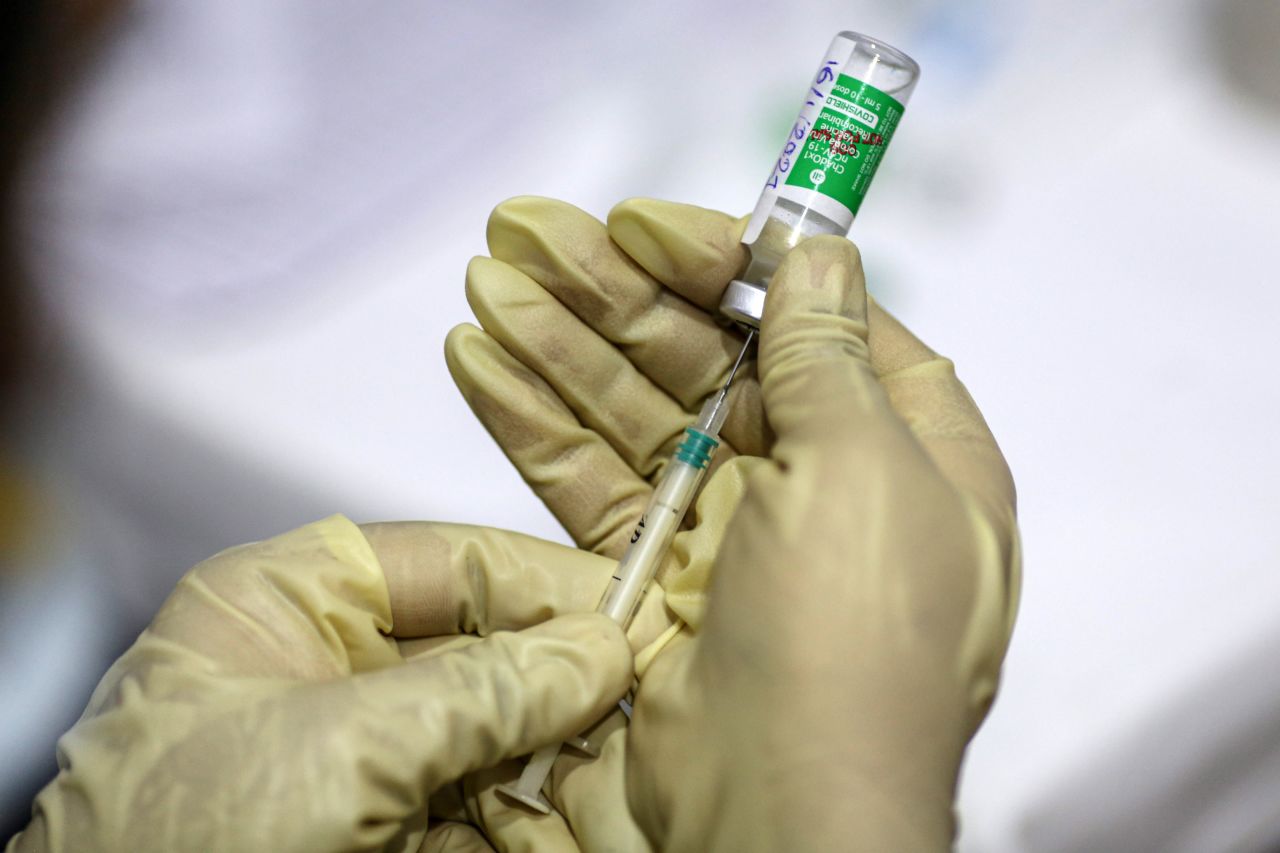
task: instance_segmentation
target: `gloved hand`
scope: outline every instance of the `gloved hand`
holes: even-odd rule
[[[445,783],[581,730],[604,715],[631,683],[632,655],[617,625],[595,614],[559,616],[591,609],[606,584],[612,564],[593,555],[516,534],[459,525],[408,523],[359,527],[339,515],[270,540],[225,551],[187,573],[149,627],[105,675],[81,720],[59,741],[60,775],[37,796],[32,824],[7,847],[12,852],[76,850],[129,851],[206,851],[491,850],[477,828],[453,821],[427,827],[429,794],[433,812],[466,820],[450,803],[458,797]],[[576,849],[567,826],[544,820],[536,829],[556,849]]]
[[[486,332],[467,325],[452,330],[445,351],[455,381],[470,405],[526,479],[580,546],[619,559],[649,498],[661,465],[668,459],[709,389],[720,386],[742,339],[716,325],[710,316],[655,280],[618,249],[600,223],[568,204],[524,197],[501,204],[489,221],[490,258],[476,258],[467,270],[467,295]],[[691,518],[698,524],[678,535],[659,577],[665,589],[651,588],[629,632],[642,685],[645,667],[676,627],[700,622],[711,563],[744,485],[741,469],[726,463],[740,453],[763,454],[767,442],[752,359],[740,372],[721,445]],[[591,734],[602,754],[595,761],[562,751],[545,794],[568,819],[583,850],[647,850],[649,845],[632,819],[625,800],[625,719],[616,712]],[[520,764],[512,762],[469,780],[470,808],[485,815],[487,826],[520,827],[536,816],[496,795],[494,788],[519,776]],[[724,285],[743,259],[732,219],[718,215],[729,226],[703,254],[712,255],[706,275]]]
[[[848,241],[819,237],[793,251],[771,283],[760,347],[762,384],[743,382],[725,438],[741,454],[710,477],[697,505],[696,537],[705,517],[734,516],[723,538],[704,536],[697,547],[717,551],[710,611],[696,632],[683,632],[652,661],[641,681],[621,774],[631,809],[650,841],[672,850],[943,849],[955,833],[950,806],[963,749],[990,706],[1012,623],[1019,573],[1012,481],[990,431],[947,360],[938,356],[865,296],[860,260]],[[455,329],[448,346],[454,378],[509,456],[579,542],[613,556],[644,502],[644,485],[702,399],[719,384],[737,347],[709,318],[727,281],[744,266],[740,220],[694,208],[638,200],[615,207],[606,230],[566,204],[519,198],[495,210],[489,237],[495,260],[474,262],[468,291],[485,330]],[[730,475],[747,489],[716,487]],[[779,435],[774,444],[762,413]]]
[[[508,457],[581,548],[619,559],[652,493],[652,485],[707,395],[721,386],[742,345],[742,334],[718,326],[710,312],[726,282],[745,265],[746,255],[738,240],[745,224],[708,210],[649,202],[623,203],[611,215],[609,228],[569,204],[541,198],[517,198],[501,204],[490,217],[488,239],[492,258],[474,258],[467,272],[467,297],[484,330],[464,324],[450,331],[445,353],[456,384]],[[763,415],[753,355],[749,354],[735,381],[721,443],[704,484],[704,493],[718,491],[723,500],[699,502],[693,513],[698,525],[677,537],[672,557],[658,575],[675,616],[697,625],[708,571],[741,485],[736,472],[720,470],[738,455],[764,456],[773,440]],[[675,239],[705,292],[692,299],[672,288],[670,280],[643,270],[645,252],[657,245],[631,214],[658,204],[659,215],[644,218],[656,231]]]

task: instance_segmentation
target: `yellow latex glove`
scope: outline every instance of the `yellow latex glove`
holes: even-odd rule
[[[187,573],[149,627],[105,675],[82,718],[59,742],[60,775],[37,796],[32,824],[7,847],[11,851],[207,851],[492,850],[476,826],[446,821],[428,826],[428,796],[432,813],[468,820],[449,805],[458,795],[445,783],[579,731],[605,714],[631,682],[631,654],[618,627],[602,615],[557,615],[590,609],[604,588],[612,564],[593,555],[516,534],[459,525],[412,523],[358,526],[339,515],[270,540],[225,551]],[[547,849],[577,850],[565,824],[543,821],[538,834]]]
[[[642,270],[612,242],[603,225],[570,205],[545,199],[522,198],[503,203],[489,220],[488,238],[492,258],[476,258],[467,270],[467,298],[486,331],[465,325],[452,330],[445,347],[450,369],[466,400],[523,475],[580,546],[616,560],[621,555],[650,496],[657,473],[696,414],[707,389],[719,386],[742,340]],[[723,439],[699,501],[690,514],[698,525],[677,535],[669,559],[658,575],[666,589],[651,588],[629,632],[642,682],[644,669],[675,626],[700,621],[711,563],[744,483],[742,471],[729,461],[740,453],[763,454],[767,439],[752,362],[741,369]],[[616,712],[591,735],[603,754],[593,761],[562,751],[545,794],[568,819],[582,850],[647,850],[650,846],[632,819],[625,802],[625,719]],[[519,776],[520,764],[513,762],[470,779],[468,807],[486,816],[485,825],[522,828],[542,819],[496,795],[494,788]],[[725,232],[707,275],[724,285],[741,265],[738,235]]]
[[[489,221],[488,240],[492,258],[475,258],[467,270],[467,296],[484,331],[464,324],[451,331],[445,351],[453,377],[471,407],[530,485],[581,547],[617,559],[621,555],[651,495],[653,484],[709,393],[720,387],[742,345],[742,334],[719,327],[708,310],[719,298],[708,291],[702,303],[692,302],[646,271],[615,242],[630,234],[626,203],[615,209],[609,228],[569,204],[541,198],[517,198],[499,205]],[[739,472],[723,470],[734,457],[766,455],[772,437],[762,415],[753,355],[749,354],[733,387],[730,411],[703,492],[719,494],[719,500],[700,500],[693,512],[699,524],[676,538],[671,558],[658,575],[674,615],[697,625],[709,567],[741,484]],[[685,258],[703,280],[717,282],[720,290],[746,262],[739,238],[743,225],[725,215],[674,205],[660,208],[693,214],[680,221],[653,219],[686,235]]]
[[[992,701],[1016,606],[1019,566],[1012,481],[994,440],[952,367],[866,297],[859,257],[848,241],[820,237],[794,250],[772,282],[761,341],[763,389],[747,375],[724,433],[732,459],[710,477],[696,506],[697,520],[662,579],[688,599],[704,572],[683,570],[715,561],[715,586],[705,624],[674,639],[643,674],[624,757],[595,773],[620,775],[632,811],[651,842],[672,850],[944,849],[954,833],[951,805],[962,751]],[[634,200],[614,208],[607,229],[565,204],[518,198],[495,210],[488,237],[495,260],[476,260],[469,274],[469,296],[485,330],[455,329],[448,350],[456,382],[525,477],[581,544],[614,557],[644,504],[648,482],[703,398],[720,383],[737,349],[737,337],[718,328],[710,318],[725,284],[745,263],[740,220],[686,206]]]

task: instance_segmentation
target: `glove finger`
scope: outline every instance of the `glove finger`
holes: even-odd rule
[[[779,439],[773,454],[785,465],[795,447],[817,452],[810,455],[817,464],[829,463],[855,452],[883,449],[911,438],[905,423],[897,416],[870,363],[865,282],[856,246],[837,237],[814,237],[788,252],[772,279],[767,295],[760,342],[762,385],[766,410]]]
[[[656,640],[667,632],[673,624],[673,615],[667,606],[667,597],[659,583],[651,583],[644,591],[636,613],[627,629],[628,641],[634,654],[639,655]],[[483,639],[473,634],[458,634],[450,636],[424,637],[397,641],[397,647],[403,661],[413,661],[467,647]],[[688,609],[689,605],[684,599],[688,598],[687,594],[681,597],[682,609]],[[584,608],[575,612],[588,612],[591,608]]]
[[[467,773],[528,752],[576,733],[604,714],[632,683],[631,652],[619,627],[605,616],[590,613],[561,617],[518,633],[503,632],[462,649],[351,678],[303,685],[288,698],[297,712],[275,717],[286,724],[259,734],[273,739],[282,756],[300,756],[308,778],[324,779],[326,791],[343,792],[343,803],[324,803],[323,818],[341,825],[313,827],[319,837],[350,838],[361,848],[384,843],[406,817],[422,811],[429,793]]]
[[[495,631],[525,628],[562,614],[588,612],[595,607],[616,565],[614,561],[577,549],[522,534],[483,527],[427,522],[394,522],[361,525],[361,529],[377,557],[386,578],[392,613],[390,634],[401,639],[461,634],[489,634]]]
[[[744,272],[750,254],[740,241],[747,222],[746,217],[736,219],[724,213],[686,204],[637,197],[620,203],[609,212],[607,229],[610,237],[630,258],[662,284],[718,319],[720,300],[728,281]],[[753,351],[735,380],[732,405],[722,433],[741,454],[766,456],[774,438],[764,414]],[[716,366],[722,370],[732,365],[725,363]]]
[[[454,822],[441,822],[430,827],[419,849],[420,853],[495,853],[495,848],[488,843],[482,833],[474,827],[464,823]]]
[[[901,415],[940,470],[957,486],[975,495],[995,511],[994,518],[1010,519],[1016,503],[1015,487],[1008,466],[991,431],[973,399],[956,375],[953,362],[933,351],[894,317],[875,303],[870,304],[869,344],[872,364],[895,410]]]
[[[534,491],[580,547],[618,559],[652,493],[651,486],[632,469],[602,437],[582,426],[546,382],[509,354],[497,342],[476,327],[461,325],[451,331],[446,341],[446,358],[451,374],[477,416]]]
[[[722,383],[742,345],[741,335],[717,325],[713,318],[652,278],[635,264],[610,238],[604,224],[567,203],[523,196],[503,203],[496,208],[489,221],[488,238],[491,254],[530,276],[604,338],[618,347],[637,368],[690,412],[695,413],[705,396]],[[742,451],[748,453],[751,433],[739,434],[736,421],[723,429],[724,437]]]
[[[639,371],[622,352],[595,332],[533,280],[508,264],[488,258],[475,258],[467,269],[467,299],[482,326],[506,351],[544,379],[582,425],[602,436],[638,474],[648,479],[673,452],[681,434],[693,420],[684,408]]]
[[[633,198],[621,202],[610,211],[607,221],[608,234],[620,248],[655,279],[690,302],[715,316],[726,284],[745,269],[749,259],[748,249],[740,242],[746,226],[746,218],[735,218],[721,212],[686,204],[645,198]]]
[[[693,205],[635,197],[619,203],[609,213],[606,226],[610,237],[623,251],[658,282],[709,313],[712,318],[720,318],[719,303],[728,281],[744,272],[750,254],[740,241],[748,220]],[[722,433],[741,454],[765,456],[774,439],[764,414],[753,351],[735,380],[732,405]]]
[[[305,680],[336,677],[397,664],[394,644],[386,638],[393,619],[385,577],[374,552],[354,522],[335,515],[263,541],[228,549],[201,563],[182,577],[146,633],[166,644],[166,653],[183,662],[178,665],[199,670],[213,661],[220,676],[281,677]]]

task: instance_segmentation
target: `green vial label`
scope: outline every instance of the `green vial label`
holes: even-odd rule
[[[903,105],[882,91],[847,75],[839,75],[800,151],[785,184],[818,192],[835,200],[856,214],[904,110]]]

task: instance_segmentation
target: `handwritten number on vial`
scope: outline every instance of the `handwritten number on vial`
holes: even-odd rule
[[[792,164],[790,157],[796,150],[798,141],[803,141],[811,126],[809,119],[801,116],[793,127],[791,135],[793,140],[789,139],[782,155],[775,164],[775,168],[765,186],[769,189],[776,189],[780,182],[780,177],[788,171]],[[806,101],[806,107],[816,107],[825,102],[826,95],[816,86],[835,80],[834,66],[840,65],[837,60],[827,60],[824,66],[820,69],[811,89],[812,94],[818,99]],[[641,536],[638,528],[631,541],[634,542]]]
[[[802,116],[795,123],[791,132],[791,137],[784,148],[783,155],[776,161],[775,168],[765,186],[769,189],[776,189],[780,182],[780,177],[788,171],[792,164],[790,156],[797,148],[796,142],[803,140],[810,129],[811,123],[809,119]]]

